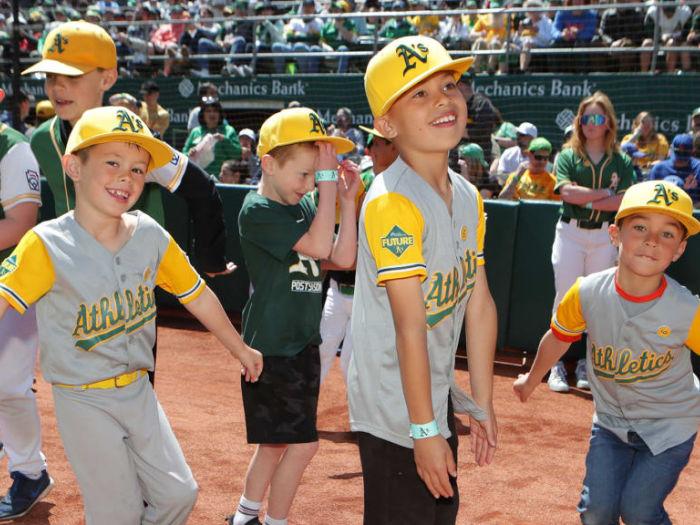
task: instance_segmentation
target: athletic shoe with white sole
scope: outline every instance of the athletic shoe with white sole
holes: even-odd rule
[[[570,389],[567,381],[566,372],[563,362],[559,361],[551,369],[548,381],[549,388],[553,391],[562,393],[569,392]]]
[[[0,519],[12,519],[21,517],[25,515],[42,499],[50,492],[54,485],[53,480],[44,469],[41,475],[38,479],[34,480],[17,471],[11,472],[10,476],[14,481],[7,493],[0,502]]]
[[[580,389],[590,390],[589,382],[587,376],[586,362],[585,359],[579,359],[577,363],[575,374],[577,380],[576,387]]]

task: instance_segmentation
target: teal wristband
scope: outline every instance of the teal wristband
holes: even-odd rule
[[[430,422],[425,424],[416,425],[418,424],[410,424],[410,437],[415,440],[418,439],[423,439],[433,437],[438,435],[439,431],[437,423],[434,419]]]
[[[590,209],[592,209],[593,204],[592,200],[591,202],[587,203],[585,207],[585,208]]]
[[[328,181],[336,182],[338,179],[338,170],[319,170],[315,172],[315,179],[316,183]]]

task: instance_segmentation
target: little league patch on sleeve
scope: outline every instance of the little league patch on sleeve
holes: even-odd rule
[[[386,248],[398,258],[404,253],[407,248],[414,245],[414,236],[406,233],[397,225],[395,225],[386,236],[381,238],[381,244],[382,248]]]
[[[39,175],[36,171],[32,170],[26,170],[25,175],[29,188],[34,191],[40,191],[40,179]]]
[[[5,259],[0,267],[0,277],[4,276],[14,271],[17,267],[16,261],[17,257],[16,255],[12,255]]]

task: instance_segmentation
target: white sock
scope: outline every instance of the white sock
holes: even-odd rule
[[[264,525],[287,525],[288,521],[287,518],[281,519],[277,519],[271,518],[267,513],[265,516]]]
[[[234,516],[233,525],[245,525],[249,522],[258,517],[258,513],[262,506],[262,502],[254,502],[246,499],[245,496],[241,496],[238,507]]]

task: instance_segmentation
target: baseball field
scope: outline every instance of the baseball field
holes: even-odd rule
[[[511,390],[512,380],[524,369],[507,363],[496,365],[494,398],[499,424],[498,452],[492,465],[478,469],[469,454],[469,428],[460,422],[459,485],[462,498],[458,524],[552,524],[561,525],[580,523],[575,509],[584,472],[584,462],[593,408],[590,393],[574,389],[568,394],[553,394],[543,383],[526,405],[516,400]],[[156,393],[167,414],[201,489],[189,524],[224,524],[225,517],[234,510],[242,489],[242,482],[253,447],[246,443],[237,364],[213,337],[186,319],[162,318],[158,333],[158,355]],[[357,443],[349,428],[345,389],[337,363],[322,387],[318,413],[320,449],[305,474],[290,515],[290,525],[362,524],[362,481]],[[75,525],[84,523],[80,492],[62,448],[55,421],[50,386],[38,375],[36,387],[43,427],[43,450],[48,459],[49,472],[56,482],[54,490],[25,517],[13,523],[28,525]],[[667,500],[667,509],[675,525],[697,525],[700,487],[700,451],[696,448],[673,493]],[[458,364],[457,383],[468,389],[469,372]],[[0,491],[5,492],[11,481],[6,475],[0,479]]]

